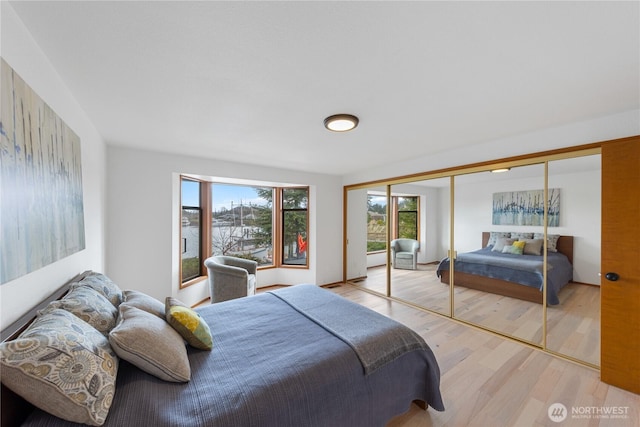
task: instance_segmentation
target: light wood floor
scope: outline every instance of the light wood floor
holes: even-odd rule
[[[559,292],[560,304],[547,307],[547,330],[546,345],[548,349],[586,362],[599,367],[600,343],[600,300],[599,287],[574,283],[570,283]],[[454,287],[454,303],[455,317],[500,333],[540,346],[543,342],[543,305],[461,287]],[[436,264],[418,265],[418,271],[409,270],[391,269],[391,289],[394,297],[448,316],[450,315],[450,293],[448,285],[443,285],[435,274]],[[377,267],[368,269],[367,277],[358,281],[357,285],[386,295],[386,267]]]
[[[349,284],[340,284],[328,289],[344,297],[407,325],[420,334],[433,349],[441,370],[441,389],[446,408],[444,412],[420,410],[416,405],[411,405],[408,412],[392,420],[387,427],[472,426],[492,427],[511,426],[521,427],[538,426],[603,426],[628,427],[640,425],[640,396],[600,382],[598,371],[551,355],[534,348],[417,308],[381,297]],[[556,403],[562,403],[568,410],[568,418],[560,423],[552,422],[548,415],[549,406]],[[627,413],[621,418],[586,416],[584,411],[609,410],[614,407]],[[581,418],[572,414],[573,410],[582,412]]]

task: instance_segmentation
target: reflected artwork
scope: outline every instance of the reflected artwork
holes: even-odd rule
[[[528,191],[502,192],[493,194],[493,198],[492,225],[542,226],[544,221],[544,190],[530,190]],[[548,190],[549,201],[548,206],[548,227],[558,227],[560,223],[560,189],[557,188]]]

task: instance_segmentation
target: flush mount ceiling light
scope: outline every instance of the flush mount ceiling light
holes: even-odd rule
[[[356,116],[348,114],[338,114],[327,117],[324,121],[324,126],[329,130],[336,132],[344,132],[349,131],[355,128],[358,124],[359,120]]]
[[[489,171],[492,173],[502,173],[510,171],[511,168],[499,168]]]

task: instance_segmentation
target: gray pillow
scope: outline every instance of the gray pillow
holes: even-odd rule
[[[109,341],[116,354],[144,371],[166,381],[175,382],[186,382],[190,380],[191,371],[185,343],[181,336],[164,320],[155,315],[139,309],[126,303],[122,303],[119,308],[119,317],[117,326],[112,330],[109,336]]]
[[[124,301],[129,305],[155,315],[165,320],[165,304],[158,300],[142,292],[133,290],[124,290],[123,295]]]
[[[496,242],[493,246],[492,251],[501,252],[502,252],[504,246],[511,245],[517,240],[515,239],[500,237],[501,238],[497,238]]]
[[[492,246],[496,244],[497,239],[502,237],[509,238],[511,237],[511,232],[490,232],[489,240],[488,241],[487,246]]]
[[[116,308],[101,293],[90,287],[83,286],[72,289],[62,300],[53,301],[44,309],[38,313],[42,315],[55,309],[63,309],[75,315],[93,327],[104,335],[107,336],[116,323],[118,312]]]
[[[524,253],[526,255],[538,255],[538,256],[542,254],[543,243],[543,239],[518,239],[525,242]]]
[[[0,344],[0,362],[2,369],[2,383],[29,402],[43,410],[65,420],[92,425],[102,425],[106,419],[115,391],[115,384],[118,367],[118,359],[112,351],[106,337],[85,322],[69,312],[61,309],[55,309],[38,317],[17,339]]]

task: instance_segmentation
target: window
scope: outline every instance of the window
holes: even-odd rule
[[[391,239],[400,238],[408,238],[418,240],[418,221],[419,215],[418,208],[419,196],[391,196],[391,224],[392,234]],[[374,192],[369,192],[367,200],[367,252],[386,251],[386,233],[387,223],[386,212],[387,200],[385,195]]]
[[[285,265],[307,265],[307,246],[308,242],[307,233],[308,213],[307,215],[308,195],[308,188],[281,188],[281,193],[282,207],[281,211],[282,217],[283,242],[282,249],[282,263]]]
[[[370,193],[367,198],[367,252],[386,251],[386,210],[387,202],[386,195],[379,195],[374,193]]]
[[[259,268],[272,267],[308,267],[308,209],[309,191],[308,187],[274,187],[243,185],[213,182],[182,176],[181,181],[181,206],[182,210],[181,239],[182,243],[181,286],[186,286],[196,279],[207,274],[203,261],[211,255],[224,255],[256,260]]]
[[[212,254],[234,256],[257,261],[259,266],[266,266],[273,265],[273,188],[227,184],[211,183],[212,205],[212,225],[211,229],[212,241]]]
[[[394,205],[397,209],[396,220],[396,238],[405,238],[418,240],[418,197],[414,196],[409,197],[405,196],[400,197],[394,197],[395,201]]]
[[[201,265],[203,261],[202,255],[201,222],[202,212],[200,196],[200,182],[182,178],[181,183],[181,278],[183,283],[201,275]]]

